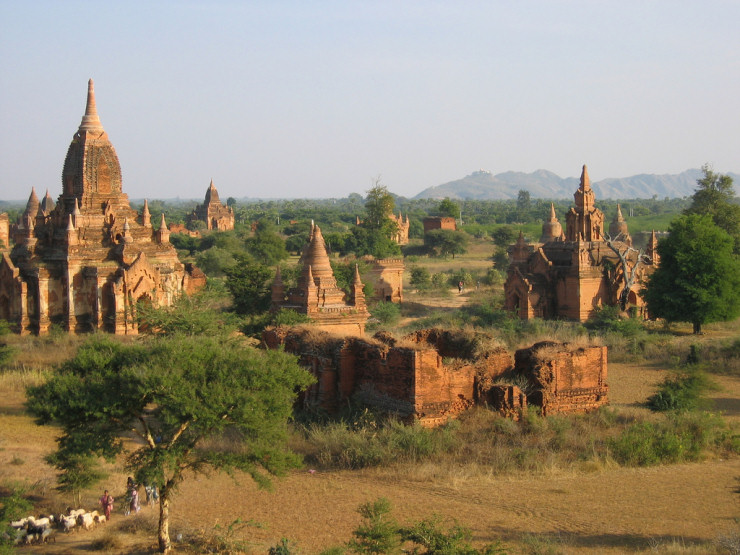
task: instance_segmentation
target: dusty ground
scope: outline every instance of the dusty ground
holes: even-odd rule
[[[404,470],[310,473],[308,468],[276,481],[273,492],[259,491],[247,477],[235,481],[225,475],[187,480],[172,505],[172,538],[182,535],[179,551],[188,551],[189,540],[200,533],[211,534],[218,525],[222,535],[237,518],[242,519],[233,536],[248,543],[247,552],[264,553],[286,536],[304,553],[315,553],[348,540],[360,520],[356,507],[383,495],[391,500],[397,520],[407,523],[434,514],[456,519],[473,529],[476,545],[501,540],[511,553],[619,553],[649,551],[657,545],[687,545],[712,542],[720,535],[740,532],[740,459],[727,460],[711,460],[700,463],[637,469],[594,467],[588,472],[557,471],[535,476],[493,477],[463,467],[441,482],[422,479],[423,472],[408,473]],[[22,410],[23,394],[17,391],[0,392],[0,483],[17,478],[33,484],[39,506],[52,506],[53,471],[45,466],[41,458],[53,448],[54,429],[35,427]],[[124,517],[119,503],[112,522],[93,531],[58,535],[55,545],[25,548],[23,552],[90,553],[92,541],[109,538],[109,548],[102,551],[113,553],[153,553],[157,509],[145,507],[136,517]],[[645,411],[640,405],[665,375],[664,370],[629,364],[609,365],[610,401],[620,411]],[[729,419],[740,425],[740,379],[718,377],[719,389],[711,394]],[[117,473],[102,485],[121,497],[125,476]],[[83,503],[93,509],[98,492],[89,492]],[[464,303],[462,296],[453,295],[446,303]],[[661,552],[689,553],[683,548]],[[531,546],[545,544],[538,552]]]

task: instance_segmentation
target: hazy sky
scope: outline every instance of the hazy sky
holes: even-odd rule
[[[710,161],[719,172],[740,171],[740,1],[460,1],[283,2],[279,1],[66,1],[0,0],[0,199],[26,198],[32,184],[41,195],[47,187],[55,198],[61,191],[61,172],[66,151],[84,112],[88,77],[94,78],[98,112],[122,164],[124,190],[132,198],[202,198],[212,177],[222,197],[343,197],[353,192],[364,194],[378,175],[393,193],[411,197],[425,188],[462,177],[480,168],[494,172],[548,169],[563,177],[578,175],[586,162],[593,180],[644,173],[677,173]]]

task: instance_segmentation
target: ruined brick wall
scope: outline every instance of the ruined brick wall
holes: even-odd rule
[[[481,356],[457,357],[445,363],[442,352],[454,355],[456,332],[434,329],[420,331],[405,338],[403,344],[381,333],[381,341],[333,335],[313,328],[267,328],[263,334],[263,342],[269,349],[284,346],[285,350],[298,355],[300,364],[310,370],[318,381],[303,396],[304,406],[317,407],[332,413],[353,399],[381,411],[395,414],[408,421],[418,421],[427,427],[443,423],[476,404],[486,405],[508,417],[519,418],[529,405],[540,406],[543,414],[583,412],[597,408],[607,402],[606,367],[606,347],[574,348],[562,344],[542,343],[516,352],[515,360],[503,349],[494,350]],[[528,382],[527,396],[518,385]]]
[[[557,413],[581,413],[593,410],[607,403],[608,386],[606,382],[607,374],[607,347],[593,347],[570,349],[566,345],[544,342],[525,349],[518,350],[515,355],[515,373],[526,378],[532,390],[528,396],[529,403],[539,405],[544,416]]]

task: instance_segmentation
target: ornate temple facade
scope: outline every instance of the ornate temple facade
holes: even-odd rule
[[[235,217],[233,209],[228,206],[224,206],[220,201],[218,192],[211,180],[208,190],[206,192],[204,203],[196,208],[188,218],[189,221],[203,221],[206,225],[206,229],[210,230],[225,231],[234,229],[235,221]]]
[[[119,334],[134,334],[138,332],[135,314],[137,302],[148,302],[155,306],[168,306],[181,293],[196,290],[205,283],[205,275],[196,268],[179,262],[175,248],[169,242],[169,233],[162,213],[157,229],[153,226],[147,202],[140,213],[131,208],[127,195],[123,193],[121,169],[117,155],[98,117],[93,84],[90,79],[85,113],[68,149],[62,172],[63,191],[55,204],[49,194],[40,202],[33,190],[14,233],[12,250],[4,249],[0,263],[0,317],[14,324],[21,333],[46,333],[54,323],[73,333],[101,330]]]
[[[279,267],[272,288],[272,309],[277,310],[281,308],[290,309],[307,315],[316,327],[337,334],[360,336],[364,335],[366,323],[370,316],[366,306],[362,283],[357,266],[349,298],[345,298],[345,293],[337,285],[320,228],[313,225],[309,242],[301,257],[302,271],[296,288],[290,289],[286,294]]]
[[[644,254],[632,248],[632,241],[619,206],[615,220],[610,224],[608,235],[604,235],[604,214],[595,205],[595,196],[584,164],[578,190],[574,193],[575,204],[566,215],[566,229],[564,233],[552,205],[549,219],[543,223],[540,242],[528,245],[521,234],[517,242],[510,249],[510,263],[505,284],[505,308],[523,319],[540,318],[584,321],[594,316],[599,307],[617,305],[620,298],[626,299],[626,304],[642,312],[644,305],[638,293],[644,279],[658,264],[657,242],[654,231]]]

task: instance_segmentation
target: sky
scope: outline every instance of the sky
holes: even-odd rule
[[[0,200],[26,199],[32,186],[55,197],[61,193],[61,173],[66,151],[84,113],[88,78],[94,78],[98,113],[121,162],[124,190],[132,199],[203,198],[212,178],[222,198],[331,198],[366,192],[378,179],[393,193],[407,197],[481,169],[493,172],[549,170],[562,177],[577,176],[585,162],[593,181],[642,173],[673,174],[709,163],[719,172],[740,172],[740,1],[629,0],[345,1],[129,0],[125,2],[0,0]]]

